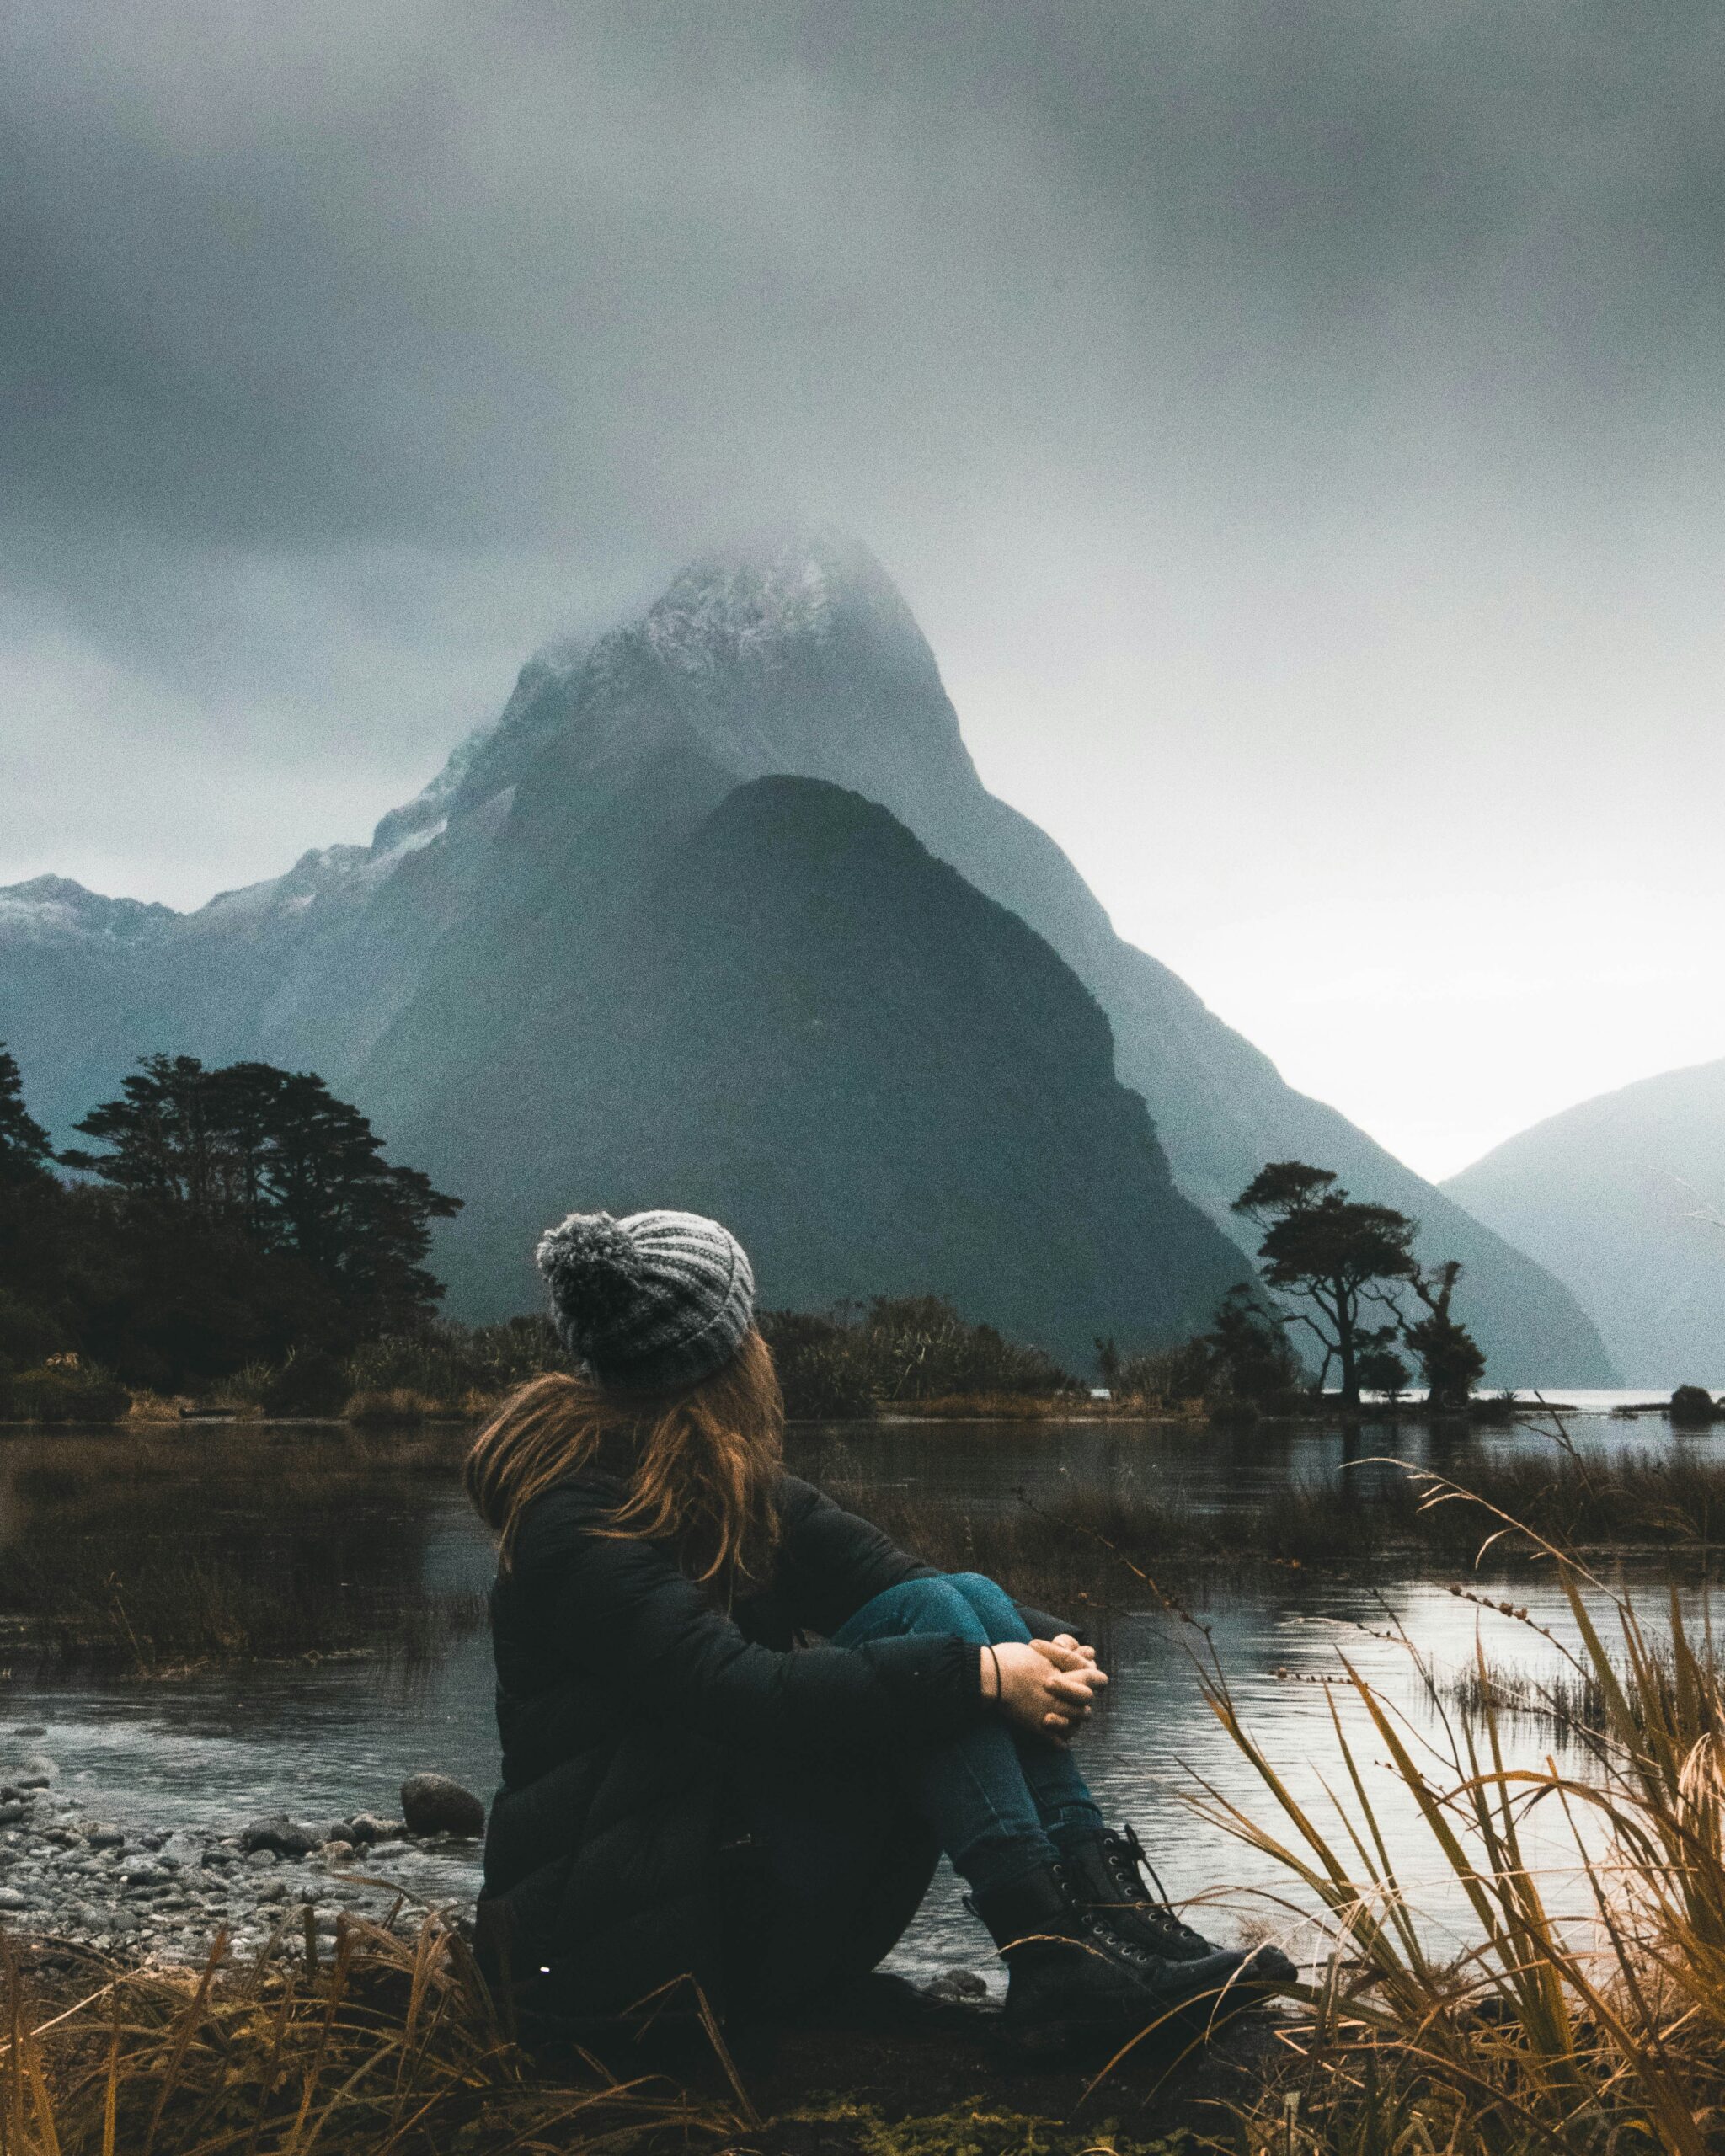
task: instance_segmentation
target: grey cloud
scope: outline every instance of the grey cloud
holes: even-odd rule
[[[948,563],[934,580],[954,614],[953,542],[1033,527],[1097,551],[1228,539],[1242,559],[1365,546],[1387,491],[1437,519],[1519,498],[1557,565],[1635,515],[1711,531],[1717,467],[1724,21],[1712,8],[1165,0],[830,0],[743,5],[211,4],[109,3],[14,10],[0,51],[0,531],[12,616],[48,622],[173,696],[189,756],[200,726],[236,756],[302,729],[308,756],[355,735],[414,779],[522,648],[729,529],[793,507],[856,524],[896,563]]]

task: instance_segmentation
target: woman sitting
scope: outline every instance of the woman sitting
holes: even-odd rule
[[[614,2014],[689,1975],[720,2010],[773,2013],[873,1969],[911,1921],[943,1850],[970,1886],[969,1904],[1007,1961],[1007,2029],[1028,2051],[1130,2032],[1230,1988],[1284,1981],[1294,1972],[1276,1950],[1218,1951],[1148,1896],[1135,1838],[1108,1832],[1067,1748],[1107,1681],[1089,1648],[979,1575],[940,1575],[782,1467],[782,1408],[769,1350],[753,1322],[753,1278],[744,1250],[716,1221],[660,1210],[628,1217],[571,1215],[538,1246],[558,1329],[585,1374],[542,1376],[511,1397],[478,1437],[466,1469],[470,1497],[501,1544],[492,1613],[504,1776],[488,1829],[479,1934],[494,1963],[566,2015]]]

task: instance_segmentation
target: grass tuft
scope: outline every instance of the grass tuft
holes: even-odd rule
[[[558,2073],[537,2068],[510,2036],[460,1935],[434,1913],[409,1935],[342,1918],[333,1943],[296,1940],[287,1924],[254,1961],[233,1962],[219,1937],[200,1971],[152,1972],[93,1961],[58,1975],[50,1987],[0,1934],[0,2148],[8,2156],[451,2156],[451,2153],[620,2148],[655,2133],[680,2146],[724,2147],[747,2123],[725,2105],[695,2102],[669,2082],[620,2079],[584,2052]]]

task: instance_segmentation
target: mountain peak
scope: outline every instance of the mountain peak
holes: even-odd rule
[[[927,648],[905,600],[873,553],[855,536],[836,528],[791,528],[708,555],[683,569],[649,611],[639,629],[656,656],[670,666],[690,673],[771,656],[776,648],[802,639],[824,640],[846,627],[862,627],[907,641],[923,654]]]
[[[564,757],[563,771],[610,791],[674,740],[695,744],[721,770],[741,781],[777,772],[828,777],[899,808],[901,801],[976,783],[933,654],[896,585],[864,543],[838,528],[792,526],[716,549],[688,563],[644,613],[587,643],[545,646],[523,669],[503,716],[421,799],[455,819],[500,795],[547,750]]]

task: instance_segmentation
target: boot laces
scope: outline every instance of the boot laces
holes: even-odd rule
[[[1108,1867],[1123,1895],[1141,1919],[1183,1941],[1198,1941],[1200,1935],[1180,1920],[1169,1904],[1164,1887],[1134,1827],[1128,1823],[1121,1833],[1109,1837],[1106,1846]],[[1146,1882],[1146,1877],[1156,1891],[1153,1898]]]

